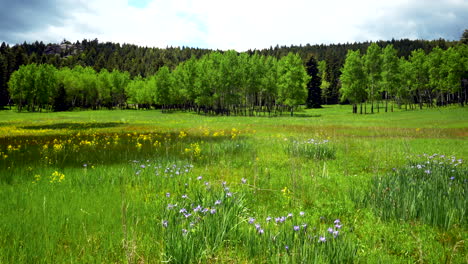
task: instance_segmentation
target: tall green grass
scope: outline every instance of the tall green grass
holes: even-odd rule
[[[162,114],[154,111],[108,111],[52,113],[28,113],[0,112],[0,263],[162,263],[392,263],[424,262],[433,263],[465,263],[467,254],[466,191],[466,167],[450,156],[466,159],[466,110],[462,108],[401,112],[373,115],[351,115],[345,105],[307,110],[300,117],[208,117],[185,113]],[[419,157],[409,164],[404,163],[408,154],[423,153],[446,153],[449,157],[444,164],[426,163],[440,158]],[[308,144],[307,139],[313,139],[324,144]]]
[[[401,168],[395,168],[393,172],[383,176],[373,178],[372,183],[372,188],[367,198],[376,213],[385,220],[391,219],[400,220],[418,220],[428,224],[448,229],[454,225],[461,226],[466,226],[468,214],[468,170],[463,165],[463,161],[454,157],[447,157],[438,154],[430,155],[425,154],[423,157],[416,161],[410,161],[409,164]]]

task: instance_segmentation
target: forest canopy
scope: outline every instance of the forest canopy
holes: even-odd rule
[[[375,106],[384,101],[386,112],[389,103],[401,106],[445,105],[451,103],[466,103],[468,71],[467,45],[462,42],[439,40],[434,41],[412,40],[403,40],[327,45],[285,46],[239,53],[235,51],[218,51],[181,47],[161,49],[109,43],[101,43],[97,40],[72,43],[65,40],[60,44],[44,44],[40,42],[10,46],[4,43],[0,47],[0,107],[15,103],[19,110],[37,111],[44,108],[57,111],[75,108],[134,108],[186,109],[223,114],[252,115],[256,112],[293,111],[299,105],[305,104],[309,107],[320,107],[320,104],[353,103],[353,112],[357,113],[357,104],[370,101],[372,113]]]

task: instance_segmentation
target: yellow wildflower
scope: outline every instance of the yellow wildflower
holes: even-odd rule
[[[187,135],[184,131],[180,131],[179,136],[180,139],[182,139],[186,137]]]

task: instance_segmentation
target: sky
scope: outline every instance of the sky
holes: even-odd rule
[[[286,0],[115,0],[0,0],[0,42],[6,42],[10,44],[39,41],[46,43],[59,43],[65,39],[73,42],[85,39],[97,39],[101,42],[127,43],[151,47],[182,46],[225,50],[232,49],[239,51],[268,48],[272,46],[341,43],[398,39],[437,39],[458,40],[468,25],[468,0]]]

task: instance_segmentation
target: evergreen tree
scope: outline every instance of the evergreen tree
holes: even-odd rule
[[[306,65],[307,74],[311,77],[307,85],[308,95],[306,103],[307,108],[321,108],[321,78],[319,74],[319,71],[316,59],[312,56],[308,61]]]
[[[53,99],[52,110],[55,112],[63,111],[67,111],[70,110],[70,105],[68,104],[67,97],[64,85],[63,83],[59,83],[58,85],[57,92]]]
[[[9,76],[8,73],[8,62],[6,56],[0,53],[0,109],[1,109],[9,103],[9,101],[8,84],[7,86]]]

